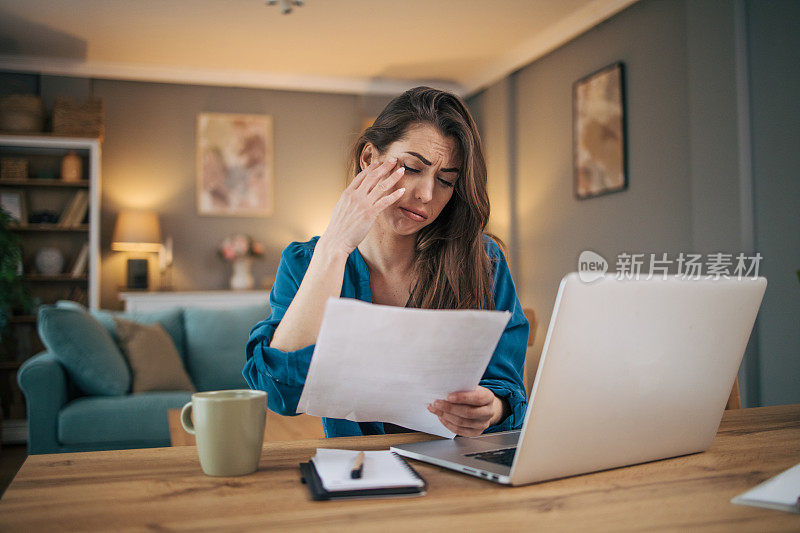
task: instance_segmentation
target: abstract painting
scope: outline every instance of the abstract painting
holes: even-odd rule
[[[274,195],[273,172],[273,130],[272,117],[265,115],[200,113],[197,120],[196,162],[197,168],[197,204],[199,215],[255,217],[271,216],[273,210]]]
[[[624,68],[622,63],[615,63],[575,82],[573,89],[573,146],[575,195],[580,200],[627,189],[627,179]]]

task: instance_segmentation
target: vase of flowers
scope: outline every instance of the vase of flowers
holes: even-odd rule
[[[249,235],[239,234],[226,237],[222,242],[218,251],[220,257],[232,264],[232,274],[230,280],[230,288],[233,290],[248,290],[253,288],[255,281],[251,272],[252,262],[254,258],[260,257],[264,254],[264,249],[262,244],[255,241]]]

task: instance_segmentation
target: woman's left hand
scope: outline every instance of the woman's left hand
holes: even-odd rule
[[[443,425],[458,435],[471,437],[480,435],[488,427],[502,420],[505,411],[503,402],[490,390],[479,385],[475,390],[450,393],[445,400],[437,400],[428,406],[428,410],[438,416]]]

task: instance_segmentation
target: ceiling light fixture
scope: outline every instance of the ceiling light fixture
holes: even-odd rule
[[[301,7],[305,4],[305,0],[265,0],[266,5],[271,6],[280,4],[282,14],[287,14],[291,13],[294,7]]]

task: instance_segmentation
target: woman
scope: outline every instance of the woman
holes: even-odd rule
[[[457,391],[427,406],[449,430],[464,436],[521,428],[527,403],[521,377],[529,329],[503,255],[495,242],[483,233],[489,214],[485,164],[476,125],[461,100],[450,93],[419,86],[392,100],[360,138],[353,151],[353,178],[335,206],[326,233],[305,243],[292,243],[284,250],[270,297],[271,315],[252,329],[247,347],[247,360],[243,373],[250,387],[267,391],[270,410],[286,415],[295,414],[328,298],[342,296],[380,304],[435,309],[502,309],[513,313],[478,388],[472,391]],[[326,437],[376,434],[405,429],[379,422],[363,423],[323,418]]]

